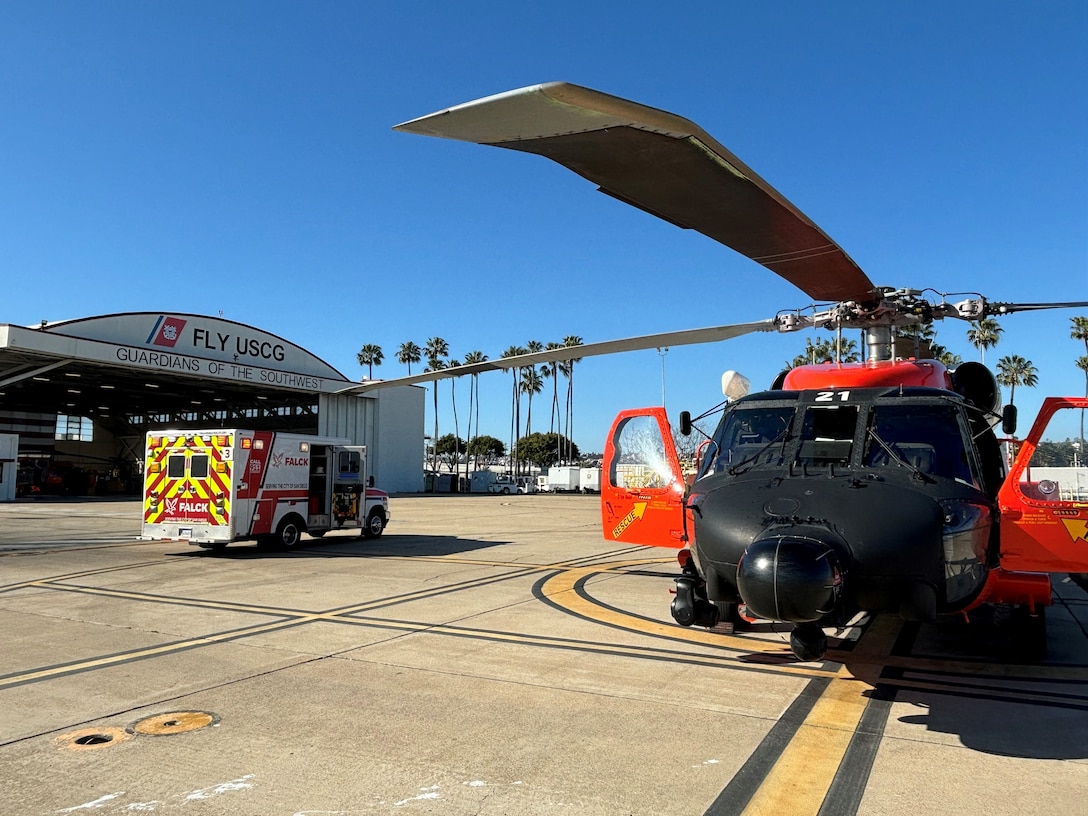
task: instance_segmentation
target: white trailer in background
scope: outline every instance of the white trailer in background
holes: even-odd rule
[[[548,472],[548,489],[552,492],[578,491],[580,487],[580,474],[581,468],[577,466],[551,466]]]
[[[601,467],[584,467],[580,469],[580,488],[583,493],[599,493],[600,489]]]

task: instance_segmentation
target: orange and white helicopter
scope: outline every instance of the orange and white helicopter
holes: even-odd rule
[[[996,377],[980,363],[965,363],[950,371],[903,332],[942,319],[976,320],[1027,310],[1086,307],[1088,303],[999,303],[974,294],[956,302],[926,291],[876,286],[840,247],[789,201],[695,123],[673,114],[572,84],[550,83],[483,98],[398,125],[395,130],[487,144],[546,156],[598,185],[601,191],[672,223],[701,232],[768,268],[826,307],[752,322],[580,345],[386,381],[400,384],[624,351],[724,340],[751,332],[788,332],[811,327],[862,330],[866,360],[801,366],[780,374],[766,391],[748,394],[745,379],[730,375],[722,385],[728,401],[716,430],[703,445],[694,479],[684,479],[663,407],[621,412],[606,441],[601,503],[603,534],[612,541],[678,548],[681,569],[670,611],[679,624],[711,627],[728,618],[740,626],[755,617],[792,623],[791,647],[798,660],[818,660],[827,649],[826,627],[841,627],[860,613],[895,612],[909,620],[932,621],[991,603],[1006,613],[1011,633],[1034,658],[1045,648],[1044,610],[1051,602],[1053,573],[1088,573],[1088,497],[1072,490],[1062,469],[1041,469],[1032,457],[1049,423],[1064,413],[1088,409],[1088,398],[1048,398],[1010,467],[994,428],[1015,431],[1015,408],[1000,409]],[[680,432],[691,433],[690,414],[680,415]]]

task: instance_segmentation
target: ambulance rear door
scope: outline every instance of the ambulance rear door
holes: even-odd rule
[[[187,432],[148,433],[145,461],[145,481],[142,538],[186,539],[194,543],[226,543],[234,538],[232,506],[233,436],[231,432]]]

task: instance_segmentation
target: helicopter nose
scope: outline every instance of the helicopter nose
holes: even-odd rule
[[[842,585],[842,574],[833,550],[826,542],[792,535],[758,539],[748,546],[737,568],[737,587],[749,611],[760,617],[799,623],[817,621],[833,608],[838,599]]]

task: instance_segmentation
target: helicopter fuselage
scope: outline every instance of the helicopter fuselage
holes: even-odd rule
[[[796,623],[842,624],[858,611],[896,611],[908,619],[931,620],[941,613],[964,608],[981,591],[997,558],[994,489],[987,481],[997,441],[984,452],[974,442],[972,409],[959,394],[934,387],[854,387],[769,391],[740,399],[725,410],[686,501],[694,523],[692,553],[709,601],[721,608],[740,601],[756,616]]]

